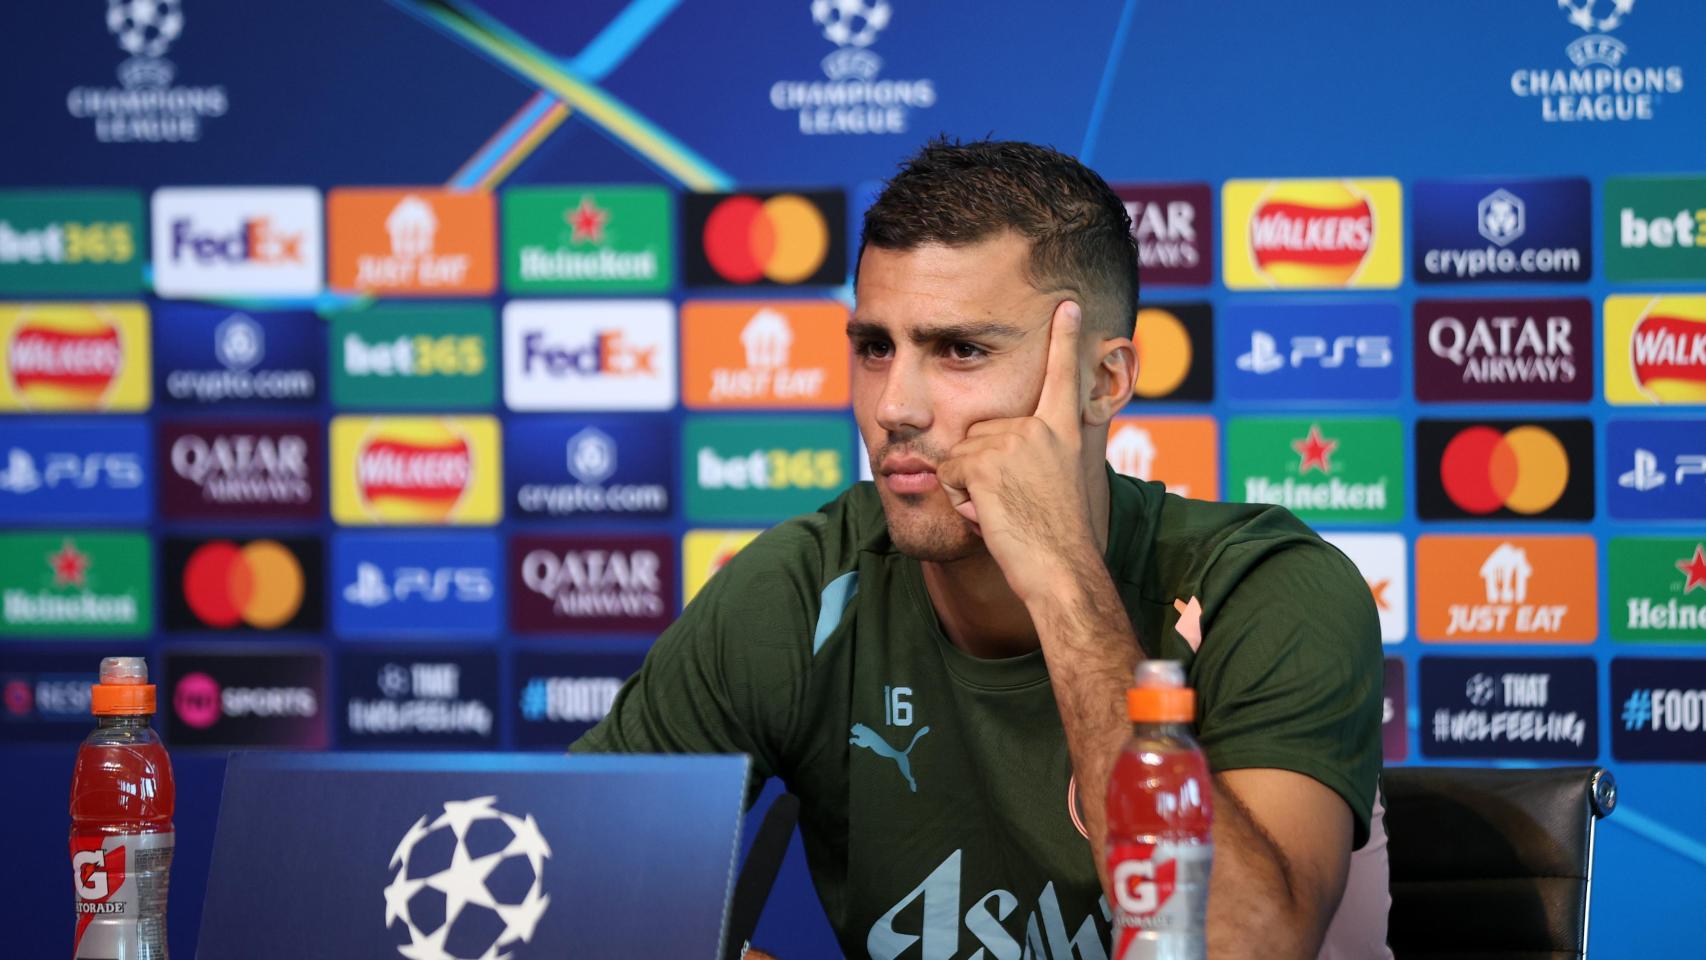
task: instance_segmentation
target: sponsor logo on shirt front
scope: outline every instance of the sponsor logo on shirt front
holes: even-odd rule
[[[683,400],[693,409],[794,407],[799,408],[844,408],[849,402],[850,357],[846,338],[847,308],[836,301],[698,301],[682,305]]]
[[[1413,186],[1413,213],[1412,272],[1419,283],[1585,282],[1592,273],[1592,230],[1589,183],[1583,177],[1546,179],[1486,180],[1422,180]]]
[[[1416,541],[1416,587],[1417,633],[1423,641],[1446,643],[1589,643],[1597,636],[1597,542],[1589,535],[1492,536],[1482,535],[1422,535]]]
[[[839,189],[751,194],[686,193],[682,196],[681,216],[684,249],[683,280],[690,287],[803,286],[840,286],[848,273],[846,235],[846,196]]]
[[[1428,758],[1453,758],[1587,761],[1598,755],[1598,729],[1597,664],[1590,658],[1465,658],[1425,656],[1419,659],[1418,672],[1421,753]]]
[[[161,564],[167,578],[164,590],[163,624],[167,630],[246,632],[319,631],[324,624],[324,568],[320,541],[315,537],[283,536],[246,539],[168,537],[162,543]]]
[[[435,306],[382,306],[333,315],[330,326],[332,399],[335,405],[398,408],[490,407],[496,396],[495,322],[491,310],[483,306]]]
[[[623,683],[639,670],[644,660],[644,653],[569,653],[523,650],[516,653],[513,667],[516,745],[523,749],[563,749],[607,716]]]
[[[1213,194],[1208,184],[1135,184],[1114,186],[1132,221],[1132,233],[1138,249],[1141,282],[1144,286],[1157,285],[1207,286],[1213,280]]]
[[[1205,416],[1181,417],[1116,417],[1111,424],[1106,456],[1115,471],[1138,479],[1160,481],[1169,492],[1192,499],[1213,500],[1219,499],[1219,427],[1216,418]]]
[[[682,431],[682,461],[690,481],[685,496],[687,516],[695,521],[772,522],[816,509],[853,481],[849,456],[853,448],[852,426],[846,418],[829,416],[795,417],[694,417],[687,419]]]
[[[338,290],[397,296],[446,296],[491,294],[495,287],[495,231],[493,199],[489,192],[428,189],[338,188],[327,194],[329,286]]]
[[[1331,532],[1322,537],[1343,552],[1357,567],[1369,588],[1377,610],[1383,643],[1394,644],[1407,639],[1409,618],[1408,553],[1404,536],[1396,533],[1361,533]]]
[[[1396,400],[1401,390],[1402,349],[1401,320],[1396,305],[1319,303],[1272,305],[1233,304],[1223,311],[1220,328],[1222,338],[1220,383],[1228,400],[1256,403],[1276,400],[1313,401]]]
[[[1610,633],[1617,641],[1706,643],[1706,541],[1698,537],[1613,537],[1608,545]]]
[[[1549,420],[1419,420],[1416,425],[1417,513],[1423,519],[1470,519],[1511,520],[1592,519],[1594,506],[1592,422],[1584,418]]]
[[[412,650],[375,651],[346,651],[339,656],[339,698],[342,708],[338,722],[340,741],[353,746],[474,747],[490,746],[496,742],[498,689],[496,653],[486,652],[447,653]]]
[[[322,290],[322,220],[320,192],[308,187],[204,187],[158,189],[152,196],[152,249],[154,289],[161,297],[312,297]]]
[[[1532,300],[1418,300],[1414,310],[1414,343],[1417,398],[1426,402],[1586,402],[1593,394],[1594,320],[1591,303],[1584,298]]]
[[[1237,290],[1367,288],[1394,288],[1402,278],[1403,214],[1401,190],[1396,179],[1380,178],[1353,180],[1228,180],[1221,191],[1226,224],[1223,234],[1223,268],[1226,287]]]
[[[501,518],[501,458],[498,423],[494,417],[366,417],[338,416],[331,420],[333,520],[342,525],[492,525]]]
[[[0,533],[0,636],[56,638],[144,636],[153,628],[154,564],[150,542],[142,533],[44,532],[36,533]]]
[[[1706,419],[1618,420],[1607,423],[1606,468],[1605,478],[1610,515],[1618,519],[1706,520]]]
[[[81,296],[138,293],[142,287],[142,264],[146,256],[147,235],[143,232],[141,195],[129,190],[81,190],[77,191],[0,191],[0,295],[71,294]]]
[[[150,372],[149,325],[147,309],[140,303],[21,303],[0,305],[0,343],[5,365],[4,377],[0,379],[0,411],[55,412],[125,412],[146,410],[150,402]]]
[[[320,426],[315,421],[179,421],[159,426],[158,455],[161,466],[161,514],[170,519],[319,519],[323,509],[321,484],[325,469]]]
[[[102,522],[144,524],[153,511],[154,461],[149,453],[148,425],[139,418],[115,418],[106,422],[68,422],[64,420],[19,420],[8,424],[0,440],[0,521],[9,524]]]
[[[484,533],[385,533],[341,532],[332,539],[332,616],[334,630],[342,636],[363,639],[492,637],[502,630],[504,561],[497,537]]]
[[[664,536],[546,536],[518,535],[511,540],[509,556],[512,579],[510,590],[512,628],[521,633],[660,632],[674,619],[673,598],[676,594],[674,541]]]
[[[674,281],[674,240],[672,199],[667,190],[653,187],[519,187],[506,190],[503,196],[503,245],[505,289],[513,293],[599,293],[664,292]]]
[[[1604,191],[1604,234],[1607,278],[1616,281],[1706,279],[1706,177],[1612,177],[1606,183]]]
[[[1403,440],[1398,421],[1388,418],[1246,418],[1232,418],[1227,425],[1228,499],[1282,505],[1308,522],[1341,520],[1394,523],[1402,517],[1404,505]]]
[[[1215,374],[1213,308],[1209,303],[1141,305],[1135,320],[1133,340],[1138,359],[1138,368],[1133,391],[1134,401],[1167,401],[1206,403],[1213,399]]]
[[[1616,657],[1611,662],[1611,754],[1621,761],[1697,762],[1706,760],[1706,679],[1706,660],[1695,658],[1652,658]]]
[[[1642,294],[1609,296],[1604,303],[1605,349],[1605,399],[1615,405],[1670,404],[1706,404],[1706,295],[1671,296]]]
[[[155,315],[155,390],[161,404],[209,405],[264,404],[268,406],[310,404],[319,400],[319,382],[324,370],[324,321],[310,311],[242,311],[185,303],[161,303]]]
[[[321,650],[258,650],[237,652],[200,647],[176,647],[164,651],[164,675],[158,692],[168,740],[178,746],[205,747],[271,746],[322,749],[328,745],[325,655]]]
[[[539,300],[509,302],[503,309],[504,395],[507,407],[520,411],[614,410],[669,410],[677,397],[675,309],[666,300]]]

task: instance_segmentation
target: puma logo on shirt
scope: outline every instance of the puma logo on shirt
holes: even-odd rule
[[[898,751],[872,729],[863,724],[854,724],[851,729],[850,744],[868,749],[880,756],[894,760],[913,793],[917,793],[917,785],[910,768],[910,753],[920,738],[929,732],[930,727],[924,726],[913,737],[905,751]]]

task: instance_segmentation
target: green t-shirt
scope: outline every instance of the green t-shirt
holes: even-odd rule
[[[718,573],[655,644],[640,671],[623,686],[608,717],[571,747],[576,751],[747,753],[755,764],[749,800],[766,777],[778,776],[801,801],[801,832],[815,886],[846,953],[880,959],[1014,957],[1031,944],[1038,956],[1103,956],[1110,932],[1091,850],[1076,824],[1068,750],[1041,652],[1000,660],[974,658],[948,642],[928,597],[919,562],[898,552],[889,539],[879,496],[869,482],[858,484],[816,513],[788,521],[759,536]],[[1357,846],[1366,840],[1380,766],[1381,648],[1373,599],[1353,564],[1281,507],[1185,500],[1112,472],[1108,568],[1146,655],[1182,661],[1199,700],[1198,735],[1213,769],[1279,767],[1311,776],[1340,794],[1354,812]],[[1201,649],[1196,653],[1177,631],[1175,599],[1200,603]]]

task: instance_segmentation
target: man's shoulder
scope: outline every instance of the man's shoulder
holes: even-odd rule
[[[713,579],[723,597],[799,606],[807,612],[814,612],[823,590],[838,579],[856,570],[862,553],[891,551],[880,500],[871,482],[859,482],[812,513],[796,516],[767,529],[740,550]]]

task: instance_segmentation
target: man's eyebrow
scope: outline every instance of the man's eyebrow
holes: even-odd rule
[[[1024,336],[1025,331],[1016,325],[999,321],[962,321],[920,325],[910,330],[906,337],[916,345],[937,342],[1017,340]],[[887,326],[875,321],[854,319],[848,323],[846,330],[849,339],[857,339],[890,336]]]

